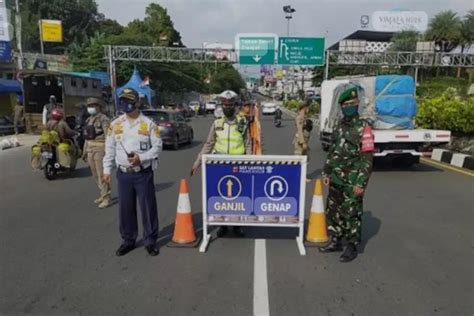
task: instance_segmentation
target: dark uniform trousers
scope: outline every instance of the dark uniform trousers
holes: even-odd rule
[[[127,173],[123,172],[119,169],[117,173],[119,205],[119,219],[120,231],[124,244],[134,245],[138,234],[137,211],[137,198],[140,207],[142,218],[144,232],[143,239],[145,246],[154,245],[158,237],[158,221],[156,197],[155,198],[154,174],[152,168],[150,167],[135,173]]]

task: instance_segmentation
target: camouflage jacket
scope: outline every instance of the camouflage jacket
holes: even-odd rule
[[[344,119],[334,128],[332,144],[328,153],[327,160],[322,174],[329,176],[332,182],[337,185],[353,187],[354,186],[366,187],[372,170],[372,165],[373,153],[361,153],[361,142],[363,130],[367,123],[357,116],[350,119]]]

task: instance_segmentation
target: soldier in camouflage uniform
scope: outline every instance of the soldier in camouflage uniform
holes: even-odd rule
[[[309,142],[311,130],[310,132],[306,127],[307,123],[307,116],[309,109],[309,105],[305,102],[301,102],[298,109],[298,114],[295,119],[296,129],[296,133],[295,137],[293,141],[294,147],[294,155],[308,155],[309,151]]]
[[[361,240],[361,221],[363,210],[363,198],[372,169],[373,152],[362,152],[361,147],[363,129],[368,124],[358,116],[358,110],[359,102],[357,88],[351,85],[339,95],[338,102],[341,106],[343,117],[334,129],[332,143],[323,172],[323,181],[329,188],[326,213],[327,217],[328,230],[332,238],[328,245],[319,249],[322,252],[342,251],[342,238],[345,238],[348,244],[340,258],[340,262],[349,262],[357,257],[357,245]]]

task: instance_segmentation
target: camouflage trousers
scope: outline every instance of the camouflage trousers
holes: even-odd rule
[[[358,244],[361,240],[361,222],[363,211],[363,196],[357,196],[352,192],[352,188],[348,187],[347,188],[331,184],[329,188],[329,193],[327,199],[326,216],[327,218],[328,230],[331,236],[338,238],[345,238],[347,242]]]

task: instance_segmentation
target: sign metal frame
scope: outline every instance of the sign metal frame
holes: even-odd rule
[[[211,240],[211,236],[208,230],[209,226],[242,226],[265,227],[277,227],[298,228],[298,235],[296,241],[300,255],[306,255],[306,251],[303,243],[304,239],[305,206],[306,188],[306,181],[305,176],[307,172],[307,156],[264,155],[237,155],[233,156],[227,155],[202,155],[202,203],[203,225],[203,238],[199,250],[202,253],[206,252],[208,246]],[[208,218],[207,207],[207,164],[211,161],[221,161],[226,164],[239,163],[261,164],[268,165],[293,162],[301,166],[299,198],[298,223],[293,223],[247,222],[210,222]]]

